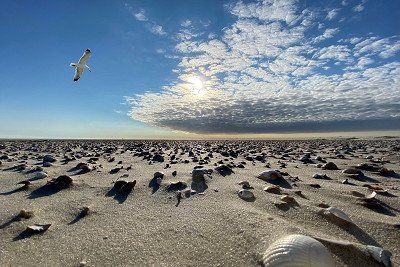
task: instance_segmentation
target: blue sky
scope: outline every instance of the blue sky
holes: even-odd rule
[[[0,11],[0,55],[3,60],[0,75],[0,137],[111,138],[157,138],[182,136],[182,132],[206,134],[233,134],[320,131],[336,131],[400,129],[400,28],[397,20],[400,16],[400,2],[395,0],[379,1],[368,0],[340,1],[216,1],[98,1],[94,4],[89,1],[3,1]],[[93,73],[86,72],[78,82],[72,82],[74,71],[68,64],[77,61],[87,47],[93,54],[87,62]]]

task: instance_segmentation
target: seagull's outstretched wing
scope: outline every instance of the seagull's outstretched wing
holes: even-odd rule
[[[88,49],[86,49],[86,50],[82,56],[79,60],[79,62],[77,63],[81,64],[85,64],[86,61],[89,57],[91,53],[92,52]]]
[[[77,81],[80,77],[82,74],[84,70],[84,68],[76,68],[75,74],[74,77],[74,81]]]

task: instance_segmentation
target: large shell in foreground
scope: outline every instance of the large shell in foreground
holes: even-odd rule
[[[262,259],[264,266],[274,267],[272,266],[287,267],[291,266],[302,267],[317,267],[321,266],[328,267],[334,267],[335,263],[328,249],[321,243],[313,238],[303,235],[294,234],[286,236],[274,242],[265,252]]]

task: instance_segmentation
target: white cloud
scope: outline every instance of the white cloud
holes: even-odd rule
[[[149,29],[153,34],[162,36],[165,35],[166,35],[166,33],[161,25],[154,24],[154,25],[149,26]]]
[[[367,1],[368,0],[362,0],[360,4],[356,5],[353,9],[355,12],[359,12],[363,11],[365,7],[364,6]]]
[[[351,61],[351,55],[350,50],[347,46],[341,45],[333,45],[331,46],[325,47],[321,49],[318,53],[318,57],[319,59],[328,60],[333,60],[337,62],[340,61]]]
[[[393,56],[400,52],[400,41],[399,37],[383,38],[379,39],[378,37],[369,37],[360,42],[355,45],[355,55],[358,56],[364,55],[369,56],[378,54],[381,58],[388,58]]]
[[[332,10],[328,11],[328,13],[326,17],[327,20],[331,20],[335,18],[336,17],[338,13],[338,9],[330,9]]]
[[[235,16],[235,21],[228,27],[224,28],[219,36],[211,35],[200,38],[179,39],[175,47],[176,53],[180,60],[178,66],[173,70],[177,77],[175,81],[166,85],[158,92],[147,92],[128,99],[132,106],[130,113],[132,118],[149,124],[178,130],[203,133],[250,132],[263,132],[294,129],[307,130],[318,126],[353,127],[355,121],[400,119],[400,62],[389,60],[400,50],[398,37],[379,38],[374,36],[343,39],[340,43],[330,41],[328,45],[321,47],[322,41],[332,38],[339,32],[338,28],[326,29],[321,36],[315,34],[319,19],[324,19],[323,15],[319,17],[309,10],[300,10],[295,1],[281,1],[265,0],[247,4],[240,2],[227,6],[227,10]],[[201,93],[194,89],[189,77],[197,77],[202,80],[203,88]]]
[[[192,24],[191,20],[185,19],[187,20],[182,21],[181,24],[182,27],[188,27]]]
[[[362,69],[366,66],[371,64],[374,63],[374,60],[371,59],[367,57],[360,57],[358,62],[357,66]]]
[[[139,12],[134,14],[134,17],[139,21],[146,21],[148,20],[146,16],[145,17],[145,12],[142,8]]]
[[[125,3],[124,5],[126,9],[130,12],[135,19],[141,22],[144,22],[144,24],[149,31],[154,34],[157,35],[161,36],[166,35],[166,33],[163,27],[164,26],[159,25],[153,21],[148,18],[145,14],[146,13],[144,9],[140,9],[139,11],[135,11],[135,9],[131,6],[129,4]]]
[[[337,28],[328,28],[330,29],[326,29],[323,34],[318,36],[313,39],[313,42],[317,43],[318,42],[324,41],[324,40],[332,38],[335,34],[339,32],[339,29]]]

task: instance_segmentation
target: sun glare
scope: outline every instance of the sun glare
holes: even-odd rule
[[[198,96],[202,96],[206,94],[206,89],[203,81],[200,77],[196,76],[189,76],[187,80],[189,84],[189,88],[193,94],[197,95]]]

